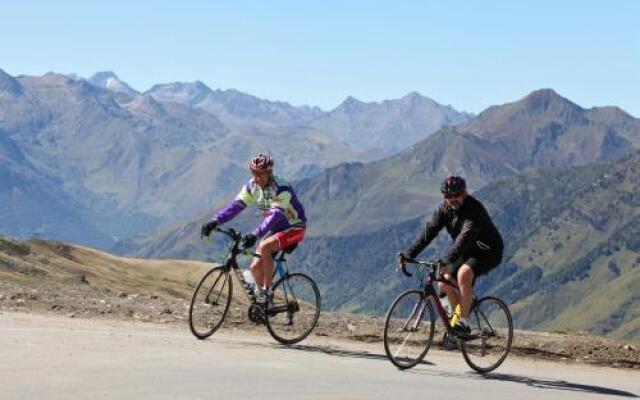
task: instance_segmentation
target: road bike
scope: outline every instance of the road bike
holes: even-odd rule
[[[394,300],[387,314],[384,329],[384,346],[387,356],[394,365],[401,369],[411,368],[422,361],[431,347],[434,338],[436,321],[434,306],[445,328],[443,341],[456,344],[461,349],[464,359],[473,370],[482,373],[490,372],[500,366],[506,358],[511,348],[513,337],[513,326],[511,314],[506,304],[496,297],[488,296],[479,299],[474,296],[467,321],[471,331],[469,335],[460,338],[450,326],[450,316],[445,309],[435,287],[436,282],[443,282],[458,288],[452,283],[439,277],[440,262],[436,260],[408,260],[407,264],[415,264],[418,278],[423,287],[405,291]],[[402,267],[402,272],[407,276],[413,276]]]
[[[274,279],[265,303],[256,303],[254,286],[246,281],[236,259],[238,255],[260,256],[240,246],[242,234],[234,230],[217,228],[214,232],[223,233],[231,239],[227,257],[224,263],[209,270],[198,283],[192,298],[189,311],[189,323],[191,331],[198,339],[206,339],[219,329],[228,314],[233,294],[232,271],[249,299],[248,319],[256,323],[264,323],[273,338],[283,344],[292,344],[300,342],[308,336],[316,326],[320,313],[320,293],[314,279],[303,273],[289,273],[286,255],[291,253],[297,245],[292,246],[277,253],[274,259],[275,263]]]

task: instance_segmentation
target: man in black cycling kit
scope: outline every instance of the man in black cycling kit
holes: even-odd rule
[[[504,247],[502,238],[483,205],[476,199],[467,193],[465,180],[457,176],[450,176],[445,179],[441,186],[444,202],[438,207],[413,245],[398,255],[398,265],[403,269],[407,259],[413,259],[426,248],[444,227],[452,237],[453,243],[447,254],[441,261],[440,272],[442,276],[458,286],[458,291],[453,286],[440,282],[438,287],[447,294],[452,307],[457,312],[452,319],[452,328],[462,338],[471,332],[466,320],[470,311],[473,294],[473,285],[477,277],[486,274],[501,263]]]

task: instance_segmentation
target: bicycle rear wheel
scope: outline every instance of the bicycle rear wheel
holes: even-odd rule
[[[494,370],[505,360],[511,348],[513,336],[513,328],[512,317],[506,304],[498,298],[492,297],[484,297],[476,302],[469,315],[468,324],[471,329],[470,340],[462,342],[462,350],[463,356],[468,365],[477,372],[484,373]]]
[[[204,339],[212,335],[222,324],[228,312],[231,301],[233,289],[231,276],[225,267],[220,266],[212,269],[203,277],[196,288],[191,301],[189,313],[189,323],[191,331],[198,339]]]
[[[435,314],[430,300],[430,296],[426,296],[424,292],[419,290],[409,290],[398,296],[392,304],[387,314],[384,330],[384,346],[387,356],[394,365],[401,369],[411,368],[423,360],[430,348],[433,341],[435,325]]]
[[[266,322],[267,329],[274,339],[283,344],[289,345],[299,342],[308,336],[317,324],[320,312],[320,294],[317,286],[313,279],[303,273],[291,273],[277,281],[273,287],[273,295],[267,303]]]

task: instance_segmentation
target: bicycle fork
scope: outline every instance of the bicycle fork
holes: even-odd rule
[[[418,326],[421,320],[425,310],[427,301],[429,301],[425,298],[422,298],[414,307],[409,317],[404,326],[405,331],[413,332],[417,331]]]
[[[214,301],[213,299],[212,301],[211,296],[218,283],[222,277],[223,276],[224,276],[224,280],[222,285],[222,289],[227,283],[228,275],[229,274],[225,273],[223,274],[219,274],[211,288],[205,297],[205,304],[209,304],[213,306],[219,305],[218,301],[222,294],[223,290],[219,290],[221,291],[217,294],[217,296]]]
[[[293,295],[293,290],[289,287],[289,283],[287,279],[288,274],[283,266],[283,262],[277,258],[274,273],[274,277],[277,273],[283,280],[282,286],[284,297],[284,307],[274,307],[274,311],[279,312],[286,311],[287,319],[286,326],[293,326],[293,315],[296,310],[297,303],[294,298],[293,304],[289,304],[289,294]]]

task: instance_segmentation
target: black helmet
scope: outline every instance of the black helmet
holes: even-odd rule
[[[441,193],[445,196],[456,195],[461,193],[466,190],[466,184],[465,180],[461,177],[457,176],[448,176],[443,182],[441,186]]]

